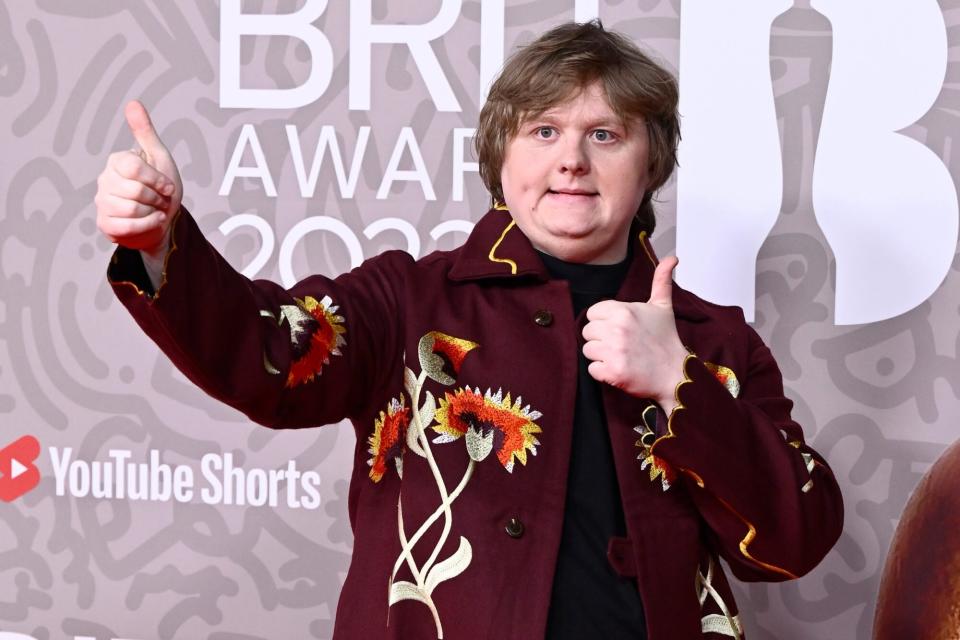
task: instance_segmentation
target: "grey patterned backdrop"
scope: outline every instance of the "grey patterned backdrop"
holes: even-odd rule
[[[335,65],[324,97],[297,110],[221,109],[218,102],[220,13],[217,2],[24,0],[0,5],[0,447],[28,433],[44,448],[36,463],[43,478],[35,489],[0,508],[0,630],[47,640],[65,637],[238,640],[330,637],[333,611],[352,550],[345,496],[353,434],[347,425],[278,434],[259,428],[190,386],[139,332],[107,288],[104,271],[111,248],[94,227],[95,179],[111,151],[130,147],[121,107],[129,98],[142,98],[182,168],[187,203],[210,238],[237,268],[249,267],[269,239],[276,243],[259,275],[279,279],[279,246],[295,223],[322,215],[347,224],[365,256],[409,242],[400,231],[365,236],[375,221],[393,216],[413,223],[421,254],[461,242],[460,230],[435,238],[429,233],[446,220],[478,220],[488,199],[476,174],[466,176],[464,201],[453,202],[454,128],[474,126],[478,112],[481,4],[464,0],[457,23],[433,47],[463,111],[438,113],[405,46],[373,47],[371,110],[348,111],[348,2],[331,2],[315,24],[330,39]],[[932,298],[904,315],[868,325],[836,326],[833,320],[833,256],[813,216],[810,180],[830,73],[832,30],[827,19],[799,0],[772,24],[770,66],[783,151],[784,193],[782,212],[757,261],[757,328],[776,354],[808,439],[830,461],[845,494],[847,513],[844,536],[820,567],[801,580],[783,585],[734,584],[748,636],[757,639],[868,639],[882,567],[898,517],[919,478],[960,431],[960,289],[957,282],[960,259]],[[205,454],[231,455],[237,467],[271,469],[294,464],[321,474],[317,509],[95,499],[57,495],[50,447],[84,461],[109,460],[109,450],[130,450],[132,461],[146,461],[155,449],[165,463],[198,469]],[[951,49],[944,89],[928,113],[904,132],[940,156],[957,182],[960,156],[951,151],[960,118],[960,0],[940,0]],[[638,40],[677,70],[681,0],[602,0],[599,13],[606,24]],[[312,199],[300,195],[284,126],[296,124],[305,149],[312,149],[324,124],[335,127],[348,170],[362,126],[371,130],[354,198],[343,198],[329,159],[323,163]],[[291,37],[245,38],[241,51],[245,84],[262,88],[297,85],[311,70],[307,49]],[[240,179],[226,197],[217,193],[243,124],[254,124],[278,193],[269,198],[259,180]],[[574,18],[572,2],[507,1],[505,39],[508,51],[556,23]],[[417,182],[396,182],[385,200],[375,198],[402,126],[411,126],[437,197],[429,202]],[[334,233],[310,233],[292,252],[294,273],[339,273],[351,264],[345,245]],[[440,0],[418,3],[373,1],[374,21],[418,25],[437,15]],[[672,253],[676,236],[675,185],[662,192],[655,246],[661,254]],[[265,239],[249,225],[224,233],[222,223],[241,213],[259,215],[275,237]],[[291,11],[302,2],[247,0],[241,4],[247,13]],[[909,212],[892,232],[910,233]],[[728,2],[732,13],[750,3]]]

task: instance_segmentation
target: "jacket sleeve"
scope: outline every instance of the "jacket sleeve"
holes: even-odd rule
[[[175,218],[160,288],[154,293],[138,251],[118,248],[108,269],[108,279],[118,297],[146,333],[188,378],[213,397],[242,411],[255,422],[274,428],[301,427],[332,423],[354,415],[363,406],[363,399],[387,383],[387,372],[396,370],[396,361],[402,357],[402,311],[397,284],[412,258],[401,252],[386,253],[335,279],[312,275],[288,290],[273,282],[262,280],[251,281],[234,270],[205,239],[189,212],[182,208]]]
[[[708,525],[721,555],[728,561],[735,575],[742,580],[784,580],[801,576],[817,565],[837,540],[843,527],[843,502],[836,480],[822,457],[805,444],[801,427],[789,417],[793,403],[784,396],[781,373],[772,355],[754,330],[748,327],[749,363],[739,382],[733,372],[723,372],[690,354],[683,363],[685,379],[676,389],[678,404],[667,421],[666,432],[655,441],[650,452],[673,468],[682,477],[700,513]]]

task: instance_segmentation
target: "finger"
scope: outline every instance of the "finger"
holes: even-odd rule
[[[608,382],[608,377],[606,365],[601,361],[594,361],[588,365],[588,374],[596,380],[600,382]]]
[[[650,297],[648,302],[660,306],[672,307],[672,292],[673,270],[678,265],[678,260],[675,256],[671,256],[664,259],[658,264],[652,279]]]
[[[123,152],[111,156],[111,166],[116,174],[122,178],[143,183],[159,193],[172,192],[173,183],[166,177],[145,161],[139,154],[132,152]]]
[[[616,300],[603,300],[589,307],[587,311],[587,319],[591,321],[607,319],[624,303]]]
[[[608,336],[610,332],[606,324],[603,320],[595,320],[587,323],[582,330],[581,333],[585,341],[598,340],[602,340]]]
[[[153,213],[156,208],[149,205],[142,204],[135,201],[122,198],[112,195],[104,195],[99,198],[98,203],[98,207],[102,210],[103,217],[112,218],[141,218],[146,217]]]
[[[155,129],[148,113],[142,103],[136,100],[132,100],[125,105],[125,116],[130,130],[138,144],[150,155],[156,155],[160,152],[166,152],[166,148],[161,141]]]
[[[161,228],[166,215],[163,211],[155,210],[147,216],[127,218],[119,217],[107,217],[100,220],[99,225],[102,232],[115,239],[141,235]]]
[[[582,351],[585,357],[592,362],[603,362],[606,355],[606,348],[600,341],[589,341],[584,344]]]
[[[139,181],[122,178],[110,186],[111,194],[120,198],[133,201],[159,209],[166,208],[169,203],[169,200],[142,182]]]

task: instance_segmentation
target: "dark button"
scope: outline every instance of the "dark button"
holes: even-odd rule
[[[544,310],[542,309],[537,311],[534,315],[534,322],[538,325],[542,327],[550,326],[553,322],[553,314],[548,310]]]
[[[524,534],[525,528],[522,522],[517,518],[512,518],[506,523],[505,530],[508,535],[513,538],[520,538]]]

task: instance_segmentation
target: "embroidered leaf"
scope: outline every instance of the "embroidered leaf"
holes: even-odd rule
[[[417,377],[409,367],[405,367],[404,372],[404,386],[409,398],[417,398],[416,390],[417,384]]]
[[[435,564],[426,577],[425,582],[425,589],[428,594],[432,594],[433,590],[442,582],[458,576],[468,567],[472,560],[472,548],[469,542],[465,537],[461,536],[459,548],[449,557]]]
[[[742,632],[738,617],[737,615],[730,618],[717,614],[710,614],[704,616],[701,621],[701,629],[703,633],[713,633],[735,638],[742,638]]]
[[[420,409],[420,415],[421,423],[425,430],[432,422],[433,422],[437,407],[435,398],[430,391],[426,391],[424,404]]]
[[[407,430],[407,449],[424,458],[426,455],[418,440],[419,435],[422,431],[417,426],[416,422],[412,421]]]
[[[416,600],[425,604],[429,604],[429,597],[421,591],[415,584],[405,581],[398,581],[391,585],[389,596],[389,604],[392,605],[403,600]]]

